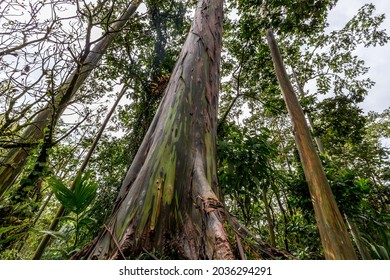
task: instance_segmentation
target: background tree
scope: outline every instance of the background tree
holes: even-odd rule
[[[91,72],[97,65],[100,59],[114,39],[116,35],[127,22],[134,13],[141,1],[135,1],[128,4],[125,11],[118,19],[114,19],[113,23],[109,18],[108,23],[99,20],[98,15],[104,7],[105,2],[100,2],[94,8],[90,8],[87,4],[84,8],[84,12],[77,3],[77,12],[83,16],[87,21],[84,47],[77,56],[73,53],[69,47],[70,53],[75,60],[75,67],[67,72],[65,79],[60,82],[57,87],[53,80],[55,76],[53,74],[51,85],[45,95],[49,98],[50,102],[36,115],[26,127],[21,136],[22,141],[34,142],[42,138],[44,139],[44,144],[41,151],[41,157],[38,157],[37,168],[45,162],[47,157],[47,150],[51,144],[54,127],[59,118],[77,91]],[[0,170],[0,195],[4,194],[22,170],[28,155],[26,148],[22,144],[9,151],[5,157]],[[101,37],[95,40],[91,40],[91,32],[93,27],[98,24],[106,24],[101,26],[105,31]],[[113,6],[109,10],[110,15],[113,11]],[[29,179],[35,181],[32,174]],[[35,170],[38,172],[42,170]]]

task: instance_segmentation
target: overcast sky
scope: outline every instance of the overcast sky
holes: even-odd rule
[[[366,112],[371,111],[381,112],[385,109],[390,107],[390,77],[388,67],[388,63],[390,63],[390,42],[382,47],[378,46],[369,48],[359,48],[356,54],[361,58],[365,60],[366,65],[370,67],[368,75],[376,84],[371,90],[361,106]],[[390,33],[390,0],[339,0],[337,6],[330,12],[329,17],[330,29],[338,29],[343,27],[347,21],[355,15],[360,7],[367,3],[372,3],[375,5],[377,14],[385,14],[386,18],[382,26],[382,28],[386,29],[388,34]]]

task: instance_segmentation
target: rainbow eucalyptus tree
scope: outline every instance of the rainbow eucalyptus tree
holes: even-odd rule
[[[198,0],[197,6],[192,26],[173,71],[160,106],[137,154],[124,180],[111,217],[100,234],[91,245],[81,251],[78,257],[84,257],[90,259],[112,259],[135,256],[145,250],[155,249],[165,253],[175,251],[177,258],[196,259],[230,259],[234,257],[225,226],[224,209],[220,199],[216,169],[216,129],[219,83],[219,69],[222,40],[223,0]]]
[[[299,103],[287,74],[275,39],[272,30],[267,30],[266,34],[271,53],[276,73],[284,99],[294,127],[294,134],[297,146],[308,185],[319,231],[326,259],[357,259],[356,254],[344,222],[334,198],[332,191],[330,187],[321,162],[319,157],[315,150],[313,142],[304,115],[303,111]]]

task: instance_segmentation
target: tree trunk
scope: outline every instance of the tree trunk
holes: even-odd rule
[[[272,31],[267,30],[267,38],[271,53],[277,77],[291,118],[294,126],[295,139],[302,163],[306,179],[308,183],[316,219],[326,259],[357,259],[352,243],[350,239],[344,222],[335,201],[323,168],[313,143],[302,109],[294,92],[292,86],[285,69],[274,37]]]
[[[355,222],[349,219],[347,215],[344,214],[345,219],[347,224],[349,228],[354,242],[363,260],[368,260],[372,259],[366,247],[362,244],[360,235],[359,231]],[[314,140],[317,146],[318,150],[320,154],[325,154],[325,150],[321,138],[317,136],[314,136]],[[303,87],[300,83],[297,77],[295,70],[293,69],[292,71],[298,87],[299,95],[304,98],[304,92]],[[313,120],[310,113],[308,112],[307,111],[306,116],[310,127],[313,134],[314,135],[314,125]]]
[[[71,192],[75,189],[78,176],[81,176],[87,166],[92,155],[110,119],[121,99],[125,94],[127,90],[127,86],[123,86],[123,87],[111,109],[108,113],[95,138],[77,173],[76,177],[74,179],[70,188]],[[35,260],[40,259],[46,248],[49,241],[51,237],[48,233],[42,239],[39,244],[34,254],[33,259]],[[64,214],[65,208],[61,205],[58,209],[50,225],[49,231],[55,231],[58,224],[59,220]]]
[[[267,193],[265,189],[265,187],[262,191],[262,199],[265,206],[265,209],[267,220],[269,230],[270,240],[270,245],[272,246],[276,246],[275,235],[274,228],[274,224],[270,209],[270,206],[267,199]]]
[[[271,185],[274,193],[275,194],[278,205],[283,217],[283,223],[284,221],[283,230],[284,235],[283,238],[286,252],[287,251],[289,251],[288,236],[287,231],[288,219],[286,211],[283,206],[282,202],[281,201],[279,192],[274,182],[273,181]]]
[[[372,260],[372,258],[367,247],[363,244],[362,240],[358,227],[355,222],[346,215],[344,214],[346,221],[351,231],[352,236],[354,241],[363,260]]]
[[[120,31],[135,12],[142,0],[133,0],[128,6],[126,10],[119,19],[110,26],[109,31],[89,52],[85,49],[85,58],[80,61],[80,65],[76,69],[59,89],[56,93],[55,104],[48,104],[45,109],[40,112],[32,121],[30,125],[26,128],[21,137],[24,141],[32,143],[37,142],[37,140],[43,138],[43,130],[54,117],[53,123],[55,124],[71,99],[87,78],[93,69],[96,68],[99,61]],[[29,148],[13,148],[8,152],[0,166],[0,198],[6,192],[16,179],[22,170],[26,162],[29,152]]]
[[[234,259],[225,226],[224,207],[220,201],[216,167],[216,148],[217,114],[219,83],[219,69],[222,38],[223,0],[198,0],[197,6],[192,26],[172,74],[164,96],[152,123],[122,185],[113,213],[104,229],[93,243],[78,254],[77,258],[100,259],[116,259],[125,257],[136,257],[143,251],[157,250],[174,258],[187,259]]]

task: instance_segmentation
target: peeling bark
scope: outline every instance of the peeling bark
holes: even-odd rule
[[[161,104],[123,183],[114,207],[113,213],[107,224],[115,238],[106,230],[103,230],[93,244],[78,254],[77,258],[100,259],[114,259],[121,258],[121,251],[128,257],[137,257],[142,251],[155,249],[165,254],[182,259],[234,259],[225,226],[224,207],[220,200],[216,167],[216,139],[220,57],[222,41],[223,0],[198,0],[197,6],[192,26],[172,74]],[[119,248],[115,243],[116,238]]]

